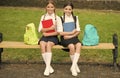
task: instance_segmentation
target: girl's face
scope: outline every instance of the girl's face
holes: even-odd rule
[[[71,6],[66,6],[64,9],[64,13],[69,16],[70,16],[73,10]]]
[[[50,14],[54,13],[55,8],[53,4],[49,3],[46,8],[48,14]]]

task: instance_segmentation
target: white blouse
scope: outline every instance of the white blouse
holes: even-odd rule
[[[65,23],[70,22],[74,22],[74,20],[72,16],[73,15],[69,16],[65,15]],[[79,31],[80,31],[80,27],[79,23],[78,16],[76,16],[76,30]],[[62,32],[63,32],[63,26],[58,28],[60,29],[57,31]],[[63,16],[62,15],[62,17],[63,17]]]
[[[43,20],[52,19],[53,20],[53,24],[55,24],[55,22],[57,22],[57,26],[56,30],[58,33],[59,27],[63,27],[62,26],[61,18],[60,17],[56,15],[56,17],[54,13],[50,15],[47,13],[45,14],[47,15],[42,15],[39,25],[38,30],[38,32],[40,32],[42,28],[42,20],[45,19]],[[56,19],[55,20],[55,18],[56,18]]]

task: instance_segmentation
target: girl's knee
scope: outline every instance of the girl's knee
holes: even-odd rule
[[[44,46],[46,45],[46,42],[42,41],[41,40],[39,45]]]
[[[77,47],[81,47],[83,45],[81,43],[77,43],[76,46]]]
[[[75,48],[74,44],[69,44],[68,49],[69,47],[70,53],[71,54],[72,52],[72,55],[75,51]]]
[[[69,44],[68,47],[70,49],[74,49],[76,47],[72,44]]]
[[[81,46],[81,43],[77,43],[77,45]]]
[[[47,42],[47,47],[51,47],[55,45],[53,42]]]
[[[52,48],[55,44],[52,42],[48,42],[46,47],[48,52],[51,52]]]

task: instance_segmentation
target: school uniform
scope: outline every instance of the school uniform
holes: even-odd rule
[[[39,26],[38,31],[39,32],[41,32],[42,28],[43,28],[42,23],[43,19],[44,20],[52,19],[54,25],[56,21],[57,25],[57,26],[55,30],[57,33],[59,25],[61,28],[62,24],[60,17],[59,17],[53,13],[54,14],[49,15],[47,12],[45,15],[42,15]],[[41,41],[45,41],[46,42],[50,41],[56,44],[60,43],[59,42],[59,38],[58,40],[57,34],[56,36],[47,36],[49,37],[42,36],[39,41],[38,43]]]
[[[64,39],[62,35],[61,37],[61,44],[65,47],[66,47],[70,44],[75,44],[79,42],[80,42],[77,36],[70,39]],[[73,17],[72,15],[70,16],[65,15],[65,18],[64,23],[74,22],[75,24]],[[74,25],[77,25],[75,27],[77,31],[80,31],[80,27],[79,23],[78,16],[76,16],[76,24]],[[63,26],[60,28],[59,26],[59,32],[64,32]],[[63,19],[63,16],[62,17]]]

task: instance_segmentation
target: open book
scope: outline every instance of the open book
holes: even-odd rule
[[[70,32],[74,30],[75,28],[75,23],[73,22],[69,22],[67,23],[63,23],[63,28],[64,32]]]
[[[42,23],[43,28],[48,28],[52,26],[53,24],[53,23],[52,19],[47,19],[49,20],[43,20]],[[47,33],[55,32],[55,30],[49,30],[51,31],[47,31]]]

